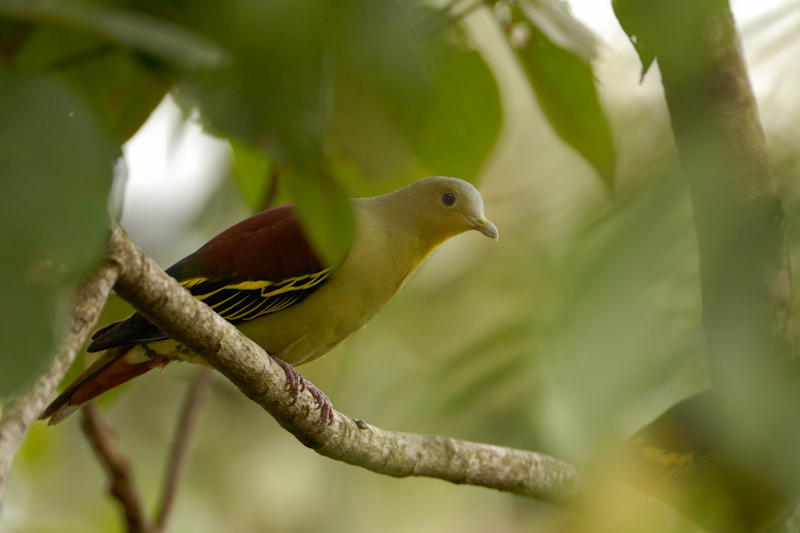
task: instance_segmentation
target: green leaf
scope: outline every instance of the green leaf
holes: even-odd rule
[[[260,151],[248,144],[237,139],[231,139],[230,143],[233,154],[233,175],[236,183],[246,202],[252,211],[256,212],[264,209],[271,185],[275,187],[272,182],[276,177],[271,172],[272,163],[269,158]]]
[[[335,59],[331,63],[325,81],[330,84],[332,96],[326,131],[326,146],[330,146],[338,157],[373,181],[407,181],[423,173],[411,149],[411,144],[422,132],[431,112],[431,80],[420,57],[420,46],[412,40],[411,30],[416,27],[397,3],[380,0],[349,0],[343,9],[337,4],[336,13],[326,33],[326,44]]]
[[[287,0],[254,3],[247,0],[231,0],[227,2],[199,2],[191,9],[190,20],[193,29],[226,48],[232,60],[219,70],[188,72],[177,81],[176,99],[188,113],[199,109],[204,126],[226,137],[234,136],[281,159],[298,160],[320,158],[323,118],[322,100],[323,54],[317,23],[321,20],[319,2],[291,2]]]
[[[93,3],[19,0],[1,0],[0,5],[0,15],[26,22],[52,24],[94,34],[121,45],[133,48],[164,61],[188,70],[214,69],[227,62],[227,56],[219,47],[178,25],[140,13],[107,7]]]
[[[0,219],[0,291],[6,300],[0,311],[0,335],[5,346],[0,352],[0,394],[5,395],[30,381],[53,348],[57,329],[54,324],[56,302],[67,293],[77,274],[86,270],[99,256],[107,236],[106,202],[112,179],[112,165],[120,150],[109,141],[89,107],[64,83],[53,77],[23,75],[0,68]]]
[[[156,68],[141,55],[126,48],[112,46],[104,38],[58,26],[45,25],[37,29],[27,40],[15,59],[14,67],[27,72],[40,72],[56,74],[65,81],[89,103],[105,129],[114,135],[116,142],[121,144],[128,140],[141,126],[164,96],[171,85],[170,77]]]
[[[224,46],[233,59],[221,72],[191,72],[178,83],[178,100],[186,108],[200,110],[207,127],[226,136],[234,135],[291,166],[308,160],[323,160],[332,149],[363,168],[366,175],[383,176],[401,171],[409,158],[407,139],[424,127],[427,110],[428,84],[414,44],[408,34],[405,11],[395,2],[387,0],[346,0],[332,4],[321,1],[296,2],[288,0],[254,3],[244,0],[202,3],[193,14],[195,29]],[[384,162],[377,170],[359,162],[379,159],[384,151]],[[382,139],[388,142],[362,144],[361,139]],[[401,154],[399,158],[392,158],[396,146]],[[349,157],[351,147],[357,156]]]
[[[335,150],[336,155],[370,179],[398,186],[427,175],[447,175],[473,181],[496,141],[502,120],[498,88],[482,56],[474,49],[461,32],[454,29],[420,39],[413,47],[398,37],[396,47],[407,46],[406,57],[419,58],[419,63],[382,74],[378,73],[381,63],[374,67],[349,59],[348,65],[338,69],[335,76],[333,113],[328,142]],[[418,32],[439,16],[432,9],[416,15]],[[392,57],[386,57],[383,62],[391,62]]]
[[[657,56],[666,54],[670,56],[669,64],[675,61],[684,68],[692,69],[692,65],[702,65],[697,56],[698,46],[696,41],[688,36],[700,35],[707,31],[706,26],[709,17],[714,17],[715,8],[726,4],[713,2],[698,2],[694,0],[672,0],[668,2],[655,2],[643,0],[613,0],[612,4],[618,20],[633,44],[642,63],[642,78]],[[697,66],[701,70],[705,67]],[[697,75],[702,75],[698,70]]]
[[[642,66],[641,71],[641,78],[643,78],[656,58],[656,54],[651,44],[647,42],[646,37],[650,35],[647,20],[651,17],[644,13],[646,4],[637,0],[612,0],[612,6],[619,22],[631,41],[639,57]]]
[[[355,227],[352,210],[348,196],[331,171],[323,167],[299,166],[285,169],[284,175],[287,189],[314,247],[326,264],[333,265],[343,260],[351,244]]]
[[[353,178],[340,177],[335,169],[348,168],[355,175],[390,179],[409,175],[408,167],[420,168],[408,148],[411,141],[427,124],[429,85],[414,43],[408,34],[405,11],[392,0],[348,0],[332,4],[321,1],[296,2],[288,0],[252,3],[248,0],[227,1],[199,3],[191,14],[192,29],[223,45],[233,60],[220,71],[187,73],[177,84],[176,98],[186,110],[199,110],[205,127],[227,137],[233,136],[263,153],[281,169],[281,183],[285,185],[321,254],[330,262],[340,258],[349,245],[352,234],[352,217],[342,184]]]
[[[590,30],[571,15],[568,4],[562,0],[520,0],[520,6],[528,19],[557,46],[572,52],[588,63],[596,56],[596,41]]]
[[[558,135],[581,154],[597,171],[609,187],[614,187],[616,156],[610,129],[599,101],[591,66],[574,53],[554,44],[546,35],[534,26],[530,26],[530,40],[514,49],[533,88],[537,99],[545,115]]]
[[[427,60],[428,69],[433,80],[432,103],[429,115],[424,128],[412,142],[413,153],[425,166],[425,174],[446,175],[460,178],[471,182],[475,181],[486,159],[496,143],[502,123],[502,111],[497,84],[481,54],[469,46],[462,35],[438,36],[423,47]]]

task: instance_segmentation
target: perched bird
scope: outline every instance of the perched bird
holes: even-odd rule
[[[261,212],[224,231],[166,271],[195,296],[232,323],[283,365],[291,382],[291,366],[306,363],[322,356],[363,327],[387,304],[434,249],[449,238],[472,229],[497,240],[497,227],[485,218],[482,198],[473,185],[458,179],[443,177],[424,178],[390,194],[351,200],[356,226],[353,243],[344,261],[337,265],[324,265],[307,240],[291,205],[284,205]],[[170,339],[138,312],[129,317],[96,330],[87,352],[106,351],[49,405],[40,418],[56,424],[100,394],[151,369],[161,367],[174,360],[203,361],[175,341]]]

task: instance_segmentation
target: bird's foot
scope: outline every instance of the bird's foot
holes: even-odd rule
[[[304,390],[308,390],[316,402],[317,407],[320,411],[320,420],[321,426],[319,431],[324,431],[327,427],[333,418],[333,408],[331,402],[324,393],[301,375],[296,370],[292,365],[281,359],[273,356],[273,360],[284,370],[288,383],[288,389],[292,397],[291,405],[295,403],[299,394]]]

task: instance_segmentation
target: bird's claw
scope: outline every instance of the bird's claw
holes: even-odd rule
[[[283,369],[287,379],[288,385],[288,392],[290,392],[292,399],[291,406],[295,403],[298,396],[306,387],[306,380],[296,371],[292,365],[274,356],[273,360]]]
[[[273,359],[284,370],[288,383],[288,391],[292,398],[290,405],[296,403],[297,398],[303,390],[308,390],[314,399],[317,407],[320,411],[320,420],[321,426],[319,432],[324,431],[333,419],[333,408],[331,402],[324,393],[296,371],[292,365],[274,356]]]

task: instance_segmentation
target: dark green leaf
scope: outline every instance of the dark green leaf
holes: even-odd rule
[[[337,156],[360,171],[363,175],[376,181],[398,179],[407,182],[413,176],[418,177],[422,171],[412,154],[410,144],[421,133],[431,112],[431,82],[419,57],[419,47],[411,42],[409,34],[411,23],[394,2],[356,0],[345,3],[347,9],[338,9],[334,22],[326,33],[328,46],[334,51],[336,59],[330,65],[328,81],[332,83],[330,114],[325,140],[335,151]]]
[[[109,8],[97,4],[78,2],[51,2],[20,0],[3,0],[0,4],[0,15],[22,21],[57,25],[95,34],[115,43],[139,50],[151,56],[186,69],[213,69],[226,62],[226,55],[220,48],[179,26],[166,21],[135,12]]]
[[[352,220],[344,189],[332,168],[356,169],[356,174],[394,179],[414,162],[407,145],[426,125],[429,89],[424,70],[406,30],[405,15],[395,1],[349,0],[332,5],[323,1],[295,2],[287,0],[253,3],[246,0],[235,0],[225,3],[199,3],[191,15],[192,28],[225,46],[233,61],[221,71],[188,73],[178,84],[177,99],[187,109],[199,109],[207,127],[228,137],[234,136],[266,154],[282,171],[281,177],[321,253],[330,261],[341,256],[352,236]]]
[[[646,36],[643,37],[643,33],[647,35],[647,26],[646,22],[647,18],[641,15],[643,5],[642,2],[627,0],[612,0],[612,4],[615,14],[623,29],[630,39],[641,61],[641,77],[643,78],[649,69],[656,57],[655,51],[646,40]]]
[[[701,35],[707,31],[706,25],[718,7],[727,13],[728,9],[725,2],[699,2],[695,0],[673,0],[666,2],[655,2],[644,0],[613,0],[612,4],[616,15],[622,27],[631,40],[640,58],[642,65],[642,77],[646,73],[655,58],[666,55],[670,56],[667,62],[691,69],[683,75],[687,75],[697,69],[693,74],[700,75],[705,67],[698,60],[697,54],[700,49],[694,36]]]
[[[454,31],[438,33],[406,51],[407,58],[419,58],[419,65],[375,77],[376,68],[368,68],[350,59],[351,66],[337,70],[335,78],[335,100],[330,142],[338,156],[373,180],[391,180],[394,185],[404,184],[425,175],[445,174],[473,181],[496,140],[501,122],[501,111],[497,86],[482,57],[466,41],[463,36]],[[427,10],[416,27],[422,27],[437,16]]]
[[[199,109],[206,127],[225,136],[234,136],[280,158],[292,160],[319,159],[322,151],[321,141],[324,115],[322,106],[323,52],[317,25],[321,9],[318,2],[291,2],[287,0],[254,3],[246,0],[232,0],[228,2],[199,2],[190,14],[194,29],[221,44],[230,54],[232,61],[220,70],[187,73],[178,83],[177,100],[188,110]]]
[[[6,302],[0,309],[0,333],[5,347],[0,352],[0,394],[7,394],[30,380],[54,346],[56,301],[67,293],[75,275],[85,270],[98,258],[107,234],[106,202],[112,178],[112,164],[119,151],[107,138],[90,108],[62,82],[52,77],[30,76],[0,70],[0,252],[4,258],[0,265],[0,290]]]
[[[300,161],[323,160],[332,150],[368,175],[383,177],[400,173],[409,160],[408,139],[424,127],[428,111],[427,98],[429,89],[423,69],[407,31],[404,11],[393,1],[347,0],[334,5],[319,1],[297,2],[282,0],[254,4],[245,0],[236,0],[223,4],[212,2],[201,4],[193,16],[199,30],[224,46],[234,59],[223,72],[192,73],[179,82],[179,99],[185,107],[199,108],[208,127],[225,135],[233,134],[291,166]]]
[[[116,141],[121,144],[129,139],[141,126],[169,89],[171,82],[166,73],[152,66],[143,56],[125,48],[112,46],[103,38],[58,26],[45,25],[37,29],[26,42],[16,58],[14,66],[23,71],[52,73],[69,83],[91,106],[105,129],[114,135]]]

